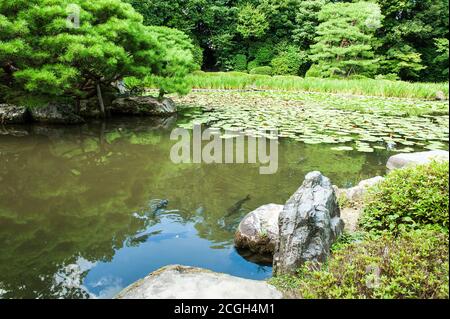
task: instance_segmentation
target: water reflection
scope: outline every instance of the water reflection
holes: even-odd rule
[[[235,227],[245,214],[263,204],[272,203],[284,203],[299,186],[308,171],[319,169],[340,186],[350,186],[361,179],[384,173],[384,165],[389,154],[384,151],[369,154],[331,151],[327,145],[307,145],[287,140],[281,141],[279,148],[279,172],[274,175],[259,175],[258,165],[250,164],[207,165],[197,164],[174,164],[169,160],[170,149],[175,142],[169,139],[170,131],[178,119],[155,120],[135,118],[92,123],[73,127],[49,127],[37,126],[0,128],[0,296],[7,298],[63,297],[68,298],[109,297],[125,286],[162,266],[176,263],[203,267],[244,277],[260,279],[270,276],[271,268],[249,262],[237,253],[232,245]],[[155,209],[155,199],[167,199],[167,206]],[[236,210],[234,204],[249,196]]]

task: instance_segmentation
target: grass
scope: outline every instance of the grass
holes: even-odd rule
[[[401,81],[397,81],[366,79],[351,79],[347,80],[341,79],[304,78],[295,76],[279,76],[255,75],[239,72],[207,72],[197,71],[187,77],[187,81],[195,89],[249,89],[272,90],[299,91],[331,93],[339,93],[357,95],[389,97],[429,99],[434,99],[437,91],[442,91],[447,99],[449,95],[449,90],[448,83],[413,83]]]

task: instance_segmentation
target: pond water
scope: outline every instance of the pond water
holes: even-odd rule
[[[197,266],[251,279],[263,279],[271,276],[271,267],[250,262],[237,253],[233,246],[233,236],[237,225],[244,215],[263,204],[285,202],[301,184],[306,173],[319,169],[337,185],[349,187],[363,179],[385,173],[385,163],[391,152],[384,150],[367,153],[332,151],[332,145],[310,145],[287,139],[279,140],[279,169],[275,175],[259,175],[259,164],[173,164],[169,157],[170,151],[175,142],[169,139],[171,130],[177,123],[177,119],[157,120],[134,118],[89,123],[81,126],[65,127],[49,127],[37,126],[0,128],[0,298],[62,297],[67,298],[95,297],[106,298],[156,269],[169,264],[179,264]],[[168,204],[166,208],[155,209],[156,199],[166,199]],[[243,199],[242,205],[234,205]]]

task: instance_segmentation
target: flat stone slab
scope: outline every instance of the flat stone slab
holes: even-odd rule
[[[436,151],[431,151],[411,153],[401,153],[390,157],[386,165],[389,170],[397,169],[413,165],[418,165],[430,163],[432,160],[441,161],[449,161],[449,152],[442,150],[434,150]]]
[[[171,265],[160,269],[152,273],[126,288],[115,297],[117,299],[282,299],[282,294],[277,289],[264,281],[260,281],[245,279],[200,268],[177,265]]]

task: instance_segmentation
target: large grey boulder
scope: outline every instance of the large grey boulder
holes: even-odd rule
[[[278,221],[280,213],[283,209],[284,205],[268,204],[260,207],[246,215],[240,223],[235,235],[235,247],[242,249],[248,249],[257,254],[268,254],[273,255],[275,248],[276,240],[277,242],[279,236]]]
[[[421,152],[409,153],[401,153],[390,157],[386,165],[389,170],[397,169],[409,166],[425,164],[429,163],[433,160],[440,161],[449,161],[449,152],[442,150],[436,150],[432,151]]]
[[[342,232],[344,227],[344,223],[340,217],[340,212],[335,191],[329,179],[317,171],[307,174],[302,185],[286,203],[283,210],[280,214],[279,221],[279,240],[276,246],[273,265],[274,274],[293,274],[303,264],[308,261],[317,262],[324,262],[328,258],[332,244]]]
[[[74,108],[72,105],[55,103],[49,103],[44,106],[37,106],[30,109],[31,116],[33,121],[38,122],[44,124],[81,124],[85,122],[83,118],[78,115],[74,113]]]
[[[136,97],[129,97],[119,98],[114,100],[110,109],[111,113],[129,115],[135,115],[158,116],[168,116],[172,115],[177,112],[175,104],[172,100],[168,98],[158,99],[154,97],[148,96],[140,96]]]
[[[30,118],[29,113],[26,107],[22,106],[18,106],[9,104],[0,104],[0,124],[21,124],[26,123],[29,119]]]
[[[172,265],[160,269],[154,272],[126,288],[115,297],[118,299],[281,299],[282,295],[276,288],[263,281],[258,281],[240,278],[199,268],[176,265]]]

